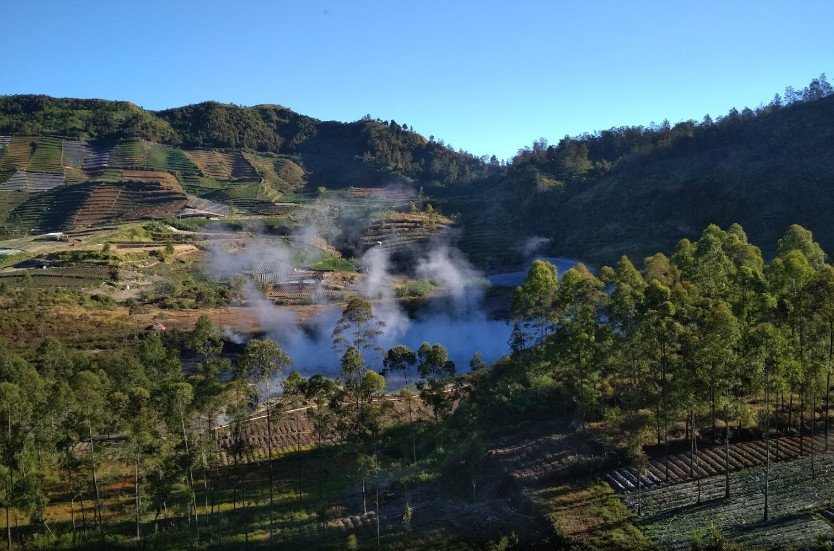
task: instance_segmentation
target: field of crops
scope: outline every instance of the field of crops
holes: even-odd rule
[[[82,199],[79,208],[67,218],[62,227],[68,229],[78,228],[121,220],[137,220],[145,218],[162,218],[176,215],[187,202],[186,196],[157,183],[138,183],[110,184],[104,183],[92,185],[77,186],[82,193],[86,192],[86,197]]]
[[[183,192],[183,188],[179,183],[175,176],[167,172],[157,171],[125,170],[121,172],[120,180],[127,181],[153,183],[170,190],[179,192]]]
[[[185,152],[188,157],[200,170],[206,176],[218,181],[245,180],[254,180],[259,178],[258,172],[239,151],[229,152],[224,152],[212,150],[194,150]]]
[[[64,184],[64,178],[62,174],[40,173],[17,171],[14,175],[0,185],[0,191],[23,191],[29,193],[41,193],[47,191]]]
[[[94,171],[105,168],[109,165],[110,155],[112,148],[108,147],[94,146],[88,143],[74,140],[65,140],[63,143],[63,165],[66,167],[73,167],[81,169]]]
[[[720,475],[725,472],[725,458],[723,445],[700,449],[695,461],[691,461],[688,453],[670,454],[668,464],[665,457],[659,457],[651,460],[642,476],[642,483],[645,488],[657,487]],[[797,436],[773,438],[770,444],[771,461],[790,460],[809,455],[813,441],[815,451],[824,449],[824,440],[821,436],[813,439],[806,436],[801,443]],[[766,453],[766,446],[763,440],[758,441],[731,443],[729,450],[729,463],[731,471],[737,471],[745,468],[764,465]],[[636,470],[630,467],[621,467],[608,472],[605,477],[614,489],[621,492],[635,490],[637,485]]]
[[[728,538],[742,544],[745,549],[783,549],[808,547],[812,546],[818,533],[826,534],[830,538],[834,536],[831,525],[814,512],[834,502],[834,453],[825,453],[816,455],[816,478],[811,478],[810,457],[775,464],[771,466],[770,487],[770,521],[763,522],[764,492],[764,474],[762,468],[746,469],[731,474],[732,495],[728,501],[724,499],[724,476],[714,476],[701,481],[701,504],[697,503],[697,486],[695,482],[676,484],[644,491],[642,495],[642,525],[647,534],[673,549],[688,549],[694,531],[704,531],[713,524]],[[637,492],[627,492],[624,497],[631,508],[637,509]]]
[[[75,266],[73,267],[60,267],[40,269],[19,270],[11,272],[0,273],[0,282],[5,282],[14,285],[18,285],[25,281],[27,277],[33,286],[76,288],[92,287],[110,279],[112,274],[107,266]]]
[[[16,136],[11,138],[10,142],[3,150],[0,159],[0,171],[13,170],[25,170],[34,151],[37,145],[37,138],[21,137]]]
[[[198,169],[181,150],[141,140],[127,140],[119,143],[114,147],[110,156],[109,166],[128,169],[148,169],[183,174],[198,174]]]
[[[243,154],[246,159],[257,171],[262,179],[277,191],[283,194],[297,190],[303,187],[305,183],[305,174],[304,169],[290,159],[280,156],[274,156],[260,155],[247,152]]]
[[[36,146],[32,154],[26,167],[26,172],[45,173],[61,173],[63,164],[62,161],[62,140],[58,138],[44,137],[39,137],[36,142]]]

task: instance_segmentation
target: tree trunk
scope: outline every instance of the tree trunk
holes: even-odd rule
[[[811,399],[811,425],[810,438],[810,458],[812,479],[816,479],[815,452],[815,435],[816,413],[816,384],[812,382]]]
[[[730,495],[730,474],[729,451],[730,430],[729,415],[729,400],[730,394],[728,389],[726,393],[726,397],[727,401],[725,405],[725,499],[729,499]]]
[[[270,517],[269,524],[269,541],[271,544],[273,532],[273,523],[274,511],[273,507],[274,497],[274,477],[273,464],[272,435],[271,412],[271,408],[267,400],[267,433],[269,473],[269,513]]]
[[[770,390],[769,377],[769,372],[766,362],[765,369],[765,375],[766,379],[765,384],[765,437],[766,451],[765,474],[764,503],[764,512],[763,517],[764,521],[769,520],[769,486],[770,464],[770,414],[769,410],[770,406],[769,395]]]
[[[135,516],[136,528],[136,535],[137,541],[141,543],[141,529],[140,506],[139,481],[139,456],[137,452],[134,465],[135,503],[136,512]]]
[[[88,419],[88,432],[91,449],[92,467],[92,473],[94,485],[95,504],[94,515],[94,521],[96,524],[100,538],[103,534],[103,528],[101,520],[100,499],[99,487],[97,477],[97,469],[94,444],[94,438],[92,430],[91,421]]]
[[[363,509],[363,514],[367,514],[366,492],[366,485],[364,477],[363,476],[362,483],[362,487]]]
[[[637,506],[637,515],[640,516],[642,511],[642,480],[641,473],[642,467],[639,463],[636,470],[637,474],[637,491],[638,495]]]
[[[805,389],[800,388],[799,421],[799,435],[800,457],[804,456],[804,419],[805,397]]]
[[[825,436],[825,451],[829,451],[829,435],[830,401],[831,375],[831,367],[829,362],[829,367],[827,375],[826,385],[825,408],[825,422],[824,426]]]

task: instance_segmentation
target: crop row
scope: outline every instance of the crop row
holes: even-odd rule
[[[744,549],[800,547],[813,543],[815,535],[820,532],[832,535],[831,527],[815,515],[814,511],[834,501],[834,454],[822,453],[815,456],[816,478],[812,476],[810,457],[772,464],[769,485],[769,521],[763,521],[764,503],[764,472],[762,468],[746,469],[732,473],[730,478],[731,498],[724,499],[724,476],[716,476],[693,482],[648,489],[639,496],[636,491],[625,494],[625,500],[635,511],[640,500],[643,516],[642,523],[646,532],[664,544],[674,549],[683,549],[691,542],[692,532],[708,527],[712,523],[728,537],[743,544]],[[700,487],[700,503],[697,501]]]
[[[28,193],[41,193],[47,191],[64,184],[64,178],[62,174],[40,173],[17,171],[13,176],[0,185],[0,191],[24,191]]]
[[[129,169],[147,169],[164,171],[183,174],[198,174],[198,169],[181,150],[137,139],[120,142],[113,149],[109,162],[110,166]]]
[[[680,453],[653,459],[648,464],[641,476],[643,486],[648,488],[680,483],[691,480],[719,475],[725,471],[725,451],[722,445],[699,450],[697,454]],[[818,437],[812,439],[806,436],[802,441],[798,437],[791,436],[772,439],[770,443],[770,457],[772,462],[795,459],[810,453],[812,444],[815,450],[823,450],[825,446],[824,438]],[[732,443],[729,448],[729,466],[731,471],[762,465],[766,462],[766,443],[762,440],[757,441]],[[635,490],[637,486],[636,470],[632,467],[621,467],[606,473],[606,479],[615,490],[622,492]]]
[[[221,181],[240,180],[254,180],[260,177],[255,169],[240,152],[224,152],[209,150],[192,150],[184,153],[198,167],[203,174],[213,179]]]

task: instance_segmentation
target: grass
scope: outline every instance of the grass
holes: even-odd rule
[[[243,153],[244,157],[257,170],[264,182],[270,185],[276,191],[283,194],[295,191],[301,189],[305,183],[305,174],[303,169],[289,158],[276,155],[272,156],[263,154]]]
[[[342,257],[338,257],[329,253],[323,252],[321,258],[310,265],[313,270],[321,271],[344,272],[357,272],[357,261],[354,259],[347,259]]]
[[[566,545],[575,545],[588,550],[646,550],[658,548],[635,524],[636,517],[613,490],[606,483],[580,479],[576,481],[550,487],[537,491],[532,497],[534,504],[542,509],[551,521],[554,529]]]

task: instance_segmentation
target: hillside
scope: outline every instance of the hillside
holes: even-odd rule
[[[527,221],[527,232],[552,238],[552,251],[595,261],[611,261],[624,252],[638,259],[657,250],[670,251],[681,237],[693,238],[710,222],[724,226],[739,222],[769,258],[773,255],[777,238],[790,225],[797,222],[812,230],[826,250],[834,248],[834,120],[834,97],[824,78],[817,92],[814,83],[788,105],[779,100],[757,110],[732,111],[717,121],[667,123],[651,128],[621,128],[563,140],[555,147],[540,142],[514,158],[502,187],[502,201],[519,206],[513,219]]]
[[[88,220],[113,222],[135,212],[148,217],[175,214],[187,201],[206,200],[216,212],[273,216],[325,189],[378,187],[401,182],[424,190],[424,196],[462,227],[461,246],[480,267],[499,267],[519,260],[519,244],[532,235],[550,238],[549,252],[586,259],[594,263],[610,262],[623,251],[636,259],[658,250],[669,252],[680,237],[695,237],[705,225],[741,223],[769,258],[777,237],[793,222],[811,229],[825,248],[834,249],[834,195],[834,97],[823,75],[801,91],[792,90],[755,110],[734,110],[716,120],[620,128],[564,139],[554,146],[539,140],[506,164],[473,156],[417,134],[404,124],[367,118],[348,123],[318,120],[277,105],[246,107],[208,102],[154,112],[126,102],[53,98],[30,95],[0,97],[0,233],[16,236],[29,231],[77,228]],[[110,197],[125,182],[144,182],[151,194],[129,193],[126,207],[83,197]],[[89,217],[83,213],[101,208],[107,211]],[[84,184],[77,190],[63,189]]]

